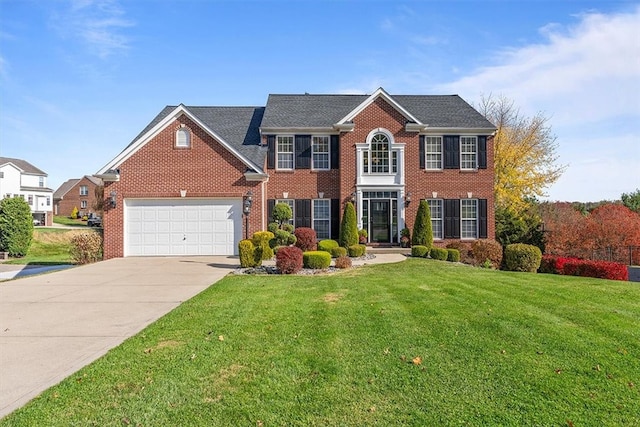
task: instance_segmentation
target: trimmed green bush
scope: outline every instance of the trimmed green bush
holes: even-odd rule
[[[542,258],[542,254],[539,248],[536,246],[518,243],[507,245],[505,249],[505,269],[511,271],[532,272],[536,272],[540,266]]]
[[[351,202],[346,202],[340,228],[340,246],[348,248],[350,246],[358,244],[359,241],[356,214],[354,206]]]
[[[296,236],[289,232],[285,230],[277,229],[274,234],[275,238],[270,241],[270,247],[294,245],[297,240]]]
[[[248,268],[255,267],[261,265],[262,261],[262,253],[260,248],[255,246],[252,240],[247,239],[241,240],[238,244],[238,248],[240,263],[241,268]]]
[[[96,232],[87,232],[85,233],[77,234],[72,237],[70,254],[73,260],[78,264],[86,264],[96,262],[102,260],[102,246],[103,240],[100,234]]]
[[[487,260],[492,268],[499,269],[502,261],[503,253],[502,247],[496,240],[483,239],[473,241],[471,248],[474,265],[479,266],[487,266]]]
[[[279,229],[279,224],[275,222],[268,223],[267,230],[271,232],[275,235],[276,233],[280,228]]]
[[[433,245],[433,237],[430,213],[430,209],[426,200],[421,200],[417,212],[413,230],[412,245],[420,245],[425,246],[430,249]]]
[[[347,248],[348,252],[348,256],[351,257],[357,258],[358,257],[364,256],[366,252],[366,245],[358,244],[354,244],[356,245],[352,245]]]
[[[437,247],[433,247],[430,251],[430,257],[433,259],[440,260],[444,261],[447,260],[448,254],[447,249]]]
[[[339,269],[344,269],[353,267],[352,266],[352,259],[347,256],[341,256],[335,259],[335,267]]]
[[[328,252],[322,251],[308,251],[303,253],[303,265],[305,268],[316,269],[325,269],[329,267],[331,263],[331,256]]]
[[[331,253],[332,249],[339,247],[339,245],[337,241],[330,239],[326,239],[318,242],[317,246],[317,250],[325,251]]]
[[[415,245],[411,247],[411,255],[414,257],[419,257],[426,258],[429,252],[429,248],[425,246],[421,245]]]
[[[0,251],[7,252],[12,257],[22,257],[26,255],[32,242],[34,226],[30,207],[26,201],[20,197],[3,198],[0,202]]]
[[[333,258],[346,257],[348,253],[347,249],[343,247],[338,247],[340,246],[333,248],[332,248],[330,253]]]
[[[274,257],[274,253],[270,241],[275,238],[274,234],[268,231],[258,231],[253,234],[252,239],[254,246],[261,248],[261,253],[262,260],[268,260]]]
[[[460,251],[456,249],[451,248],[447,248],[447,261],[454,262],[460,262]]]
[[[282,229],[283,224],[289,221],[292,217],[292,210],[290,206],[286,203],[276,203],[272,212],[272,217],[274,222],[278,223],[280,229]]]

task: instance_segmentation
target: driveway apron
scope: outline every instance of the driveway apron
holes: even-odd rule
[[[119,258],[57,272],[13,280],[0,283],[0,418],[23,405],[43,391],[95,360],[179,305],[213,284],[238,266],[237,257],[150,257]]]

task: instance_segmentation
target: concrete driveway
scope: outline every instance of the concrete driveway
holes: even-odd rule
[[[20,407],[43,391],[85,366],[179,305],[202,291],[237,267],[239,263],[237,257],[187,257],[121,258],[37,276],[27,277],[0,283],[0,418]]]

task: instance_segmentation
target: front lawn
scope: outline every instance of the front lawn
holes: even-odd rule
[[[228,276],[104,356],[3,420],[0,425],[115,426],[201,425],[206,426],[335,426],[392,425],[437,426],[485,425],[612,426],[640,424],[640,288],[636,284],[575,277],[494,271],[423,259],[410,259],[398,264],[368,266],[325,276]]]
[[[53,222],[58,224],[70,226],[85,227],[87,226],[87,221],[83,221],[82,219],[72,219],[66,216],[54,216],[53,218]]]

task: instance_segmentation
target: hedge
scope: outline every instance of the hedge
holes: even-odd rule
[[[540,266],[542,255],[540,250],[537,246],[519,243],[507,245],[505,249],[505,269],[511,271],[532,272],[536,272]]]
[[[316,269],[325,269],[329,267],[331,263],[331,256],[328,252],[322,251],[308,251],[303,253],[303,265],[305,268]]]
[[[615,280],[628,281],[628,270],[626,265],[619,263],[603,261],[595,261],[585,260],[569,257],[562,257],[550,255],[546,255],[542,257],[542,261],[538,271],[544,273],[559,274]]]
[[[488,259],[492,265],[492,267],[498,269],[501,265],[503,254],[502,246],[496,240],[483,239],[473,241],[471,248],[473,259],[475,265],[483,265]]]
[[[430,249],[430,257],[433,259],[440,260],[444,261],[447,260],[448,254],[447,249],[435,247]]]
[[[339,246],[334,248],[330,250],[331,255],[333,258],[346,257],[348,253],[347,249],[343,247],[339,247]]]
[[[411,255],[414,257],[419,257],[426,258],[429,252],[429,248],[425,246],[421,245],[416,245],[411,247]]]
[[[275,237],[273,233],[268,231],[258,231],[253,234],[251,239],[254,246],[260,249],[260,253],[262,260],[268,260],[274,257],[274,253],[272,247],[272,243],[270,243]]]
[[[360,257],[365,255],[366,251],[366,245],[360,244],[354,244],[356,245],[352,245],[347,248],[349,257],[356,257],[354,258]]]
[[[456,249],[451,248],[447,249],[447,260],[451,262],[459,262],[460,260],[460,251],[457,249]]]
[[[325,251],[331,253],[332,249],[338,247],[339,247],[339,243],[335,240],[329,239],[326,239],[319,241],[317,245],[317,250]]]
[[[240,241],[238,245],[240,264],[241,268],[246,268],[255,267],[261,265],[262,261],[261,253],[261,248],[257,247],[253,244],[252,240],[246,239]]]

